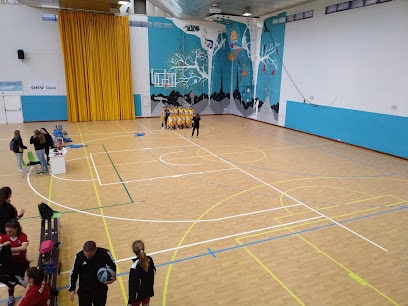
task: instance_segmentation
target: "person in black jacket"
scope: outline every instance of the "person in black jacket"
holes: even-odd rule
[[[45,137],[41,132],[40,130],[36,129],[35,131],[34,129],[34,134],[30,139],[30,144],[34,145],[36,155],[41,165],[41,170],[40,174],[47,173],[48,169],[47,162],[45,154],[46,141]]]
[[[20,214],[18,214],[17,210],[11,203],[12,191],[10,187],[6,186],[1,188],[0,189],[0,237],[6,234],[5,226],[9,221],[22,218],[24,214],[24,209],[21,210]]]
[[[144,306],[148,306],[150,302],[150,298],[154,295],[154,290],[153,288],[156,269],[152,258],[146,255],[144,248],[144,243],[140,240],[135,240],[132,245],[133,251],[137,257],[133,260],[134,262],[130,268],[128,288],[129,293],[128,306],[138,306],[141,304]]]
[[[49,162],[50,158],[49,157],[49,151],[50,147],[53,147],[53,141],[52,137],[46,129],[47,128],[41,128],[40,130],[41,132],[44,136],[46,141],[45,150],[45,154],[47,158],[47,162]]]
[[[194,136],[194,131],[197,130],[197,136],[195,137],[198,137],[199,133],[200,121],[201,119],[199,113],[195,113],[197,114],[193,117],[192,122],[193,120],[193,126],[191,138],[192,137]]]
[[[19,130],[15,130],[14,132],[14,136],[12,140],[14,140],[14,144],[13,148],[12,148],[15,155],[16,156],[17,164],[19,171],[23,173],[26,172],[26,168],[23,165],[22,158],[23,160],[23,150],[28,148],[23,144],[23,141]]]
[[[70,299],[73,303],[75,294],[77,291],[79,303],[79,306],[103,306],[106,304],[108,287],[107,284],[113,283],[116,279],[116,274],[107,283],[102,283],[98,280],[97,273],[101,267],[110,266],[116,273],[116,264],[109,250],[100,247],[96,247],[96,243],[93,241],[86,241],[83,247],[83,250],[75,255],[74,262],[70,275],[70,283],[68,291],[70,292]],[[76,292],[76,283],[79,275],[79,286]]]

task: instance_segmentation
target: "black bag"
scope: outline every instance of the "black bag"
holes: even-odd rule
[[[57,297],[59,293],[59,290],[53,286],[50,286],[51,296],[52,297]]]
[[[57,212],[58,211],[54,211],[51,207],[44,203],[40,203],[39,205],[38,203],[39,214],[40,212],[41,217],[43,220],[50,219],[52,218],[53,214]]]
[[[9,245],[8,245],[0,248],[0,274],[11,274],[12,259],[12,255],[11,250]]]

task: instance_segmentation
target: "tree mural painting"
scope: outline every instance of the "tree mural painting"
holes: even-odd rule
[[[252,63],[253,79],[254,88],[258,88],[258,72],[261,65],[263,72],[271,70],[272,74],[278,69],[278,65],[276,57],[277,49],[280,44],[274,43],[265,44],[262,48],[260,47],[261,43],[262,25],[264,23],[258,23],[256,20],[253,24],[248,23],[242,37],[242,49],[246,52]],[[257,97],[257,90],[254,90],[253,95],[253,101],[255,101]]]
[[[180,50],[176,52],[171,55],[167,62],[169,71],[176,74],[177,87],[181,89],[197,89],[197,87],[204,85],[208,79],[208,75],[207,71],[208,67],[207,62],[207,58],[204,54],[203,49],[198,49],[194,50],[190,50],[185,54]]]
[[[194,25],[188,24],[184,21],[175,19],[173,21],[175,25],[189,35],[193,35],[199,38],[202,49],[191,50],[186,54],[177,51],[168,61],[169,70],[176,72],[178,86],[186,86],[188,89],[192,84],[196,84],[199,82],[204,83],[207,79],[207,87],[208,103],[211,103],[212,74],[213,68],[213,61],[214,57],[219,50],[224,48],[226,39],[223,35],[225,32],[225,26],[221,25],[214,26],[213,23],[207,24],[203,22],[194,21]]]

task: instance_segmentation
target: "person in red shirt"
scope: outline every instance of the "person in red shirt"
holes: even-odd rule
[[[50,305],[51,294],[49,285],[45,281],[45,275],[44,270],[40,267],[31,267],[26,270],[26,272],[24,276],[24,280],[27,285],[25,294],[19,302],[18,306],[46,306]]]
[[[22,232],[21,224],[16,220],[11,220],[5,226],[7,234],[0,238],[0,248],[9,247],[11,251],[11,266],[9,270],[9,275],[3,279],[3,275],[0,279],[1,282],[5,283],[8,287],[9,299],[8,304],[9,306],[14,304],[14,289],[16,284],[18,283],[25,286],[25,283],[23,279],[24,274],[29,265],[26,255],[27,249],[29,243],[26,234]]]

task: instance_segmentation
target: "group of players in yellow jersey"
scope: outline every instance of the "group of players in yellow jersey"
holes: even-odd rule
[[[162,129],[175,129],[192,128],[192,119],[194,114],[194,110],[191,106],[187,107],[166,106],[162,108],[160,116]]]

